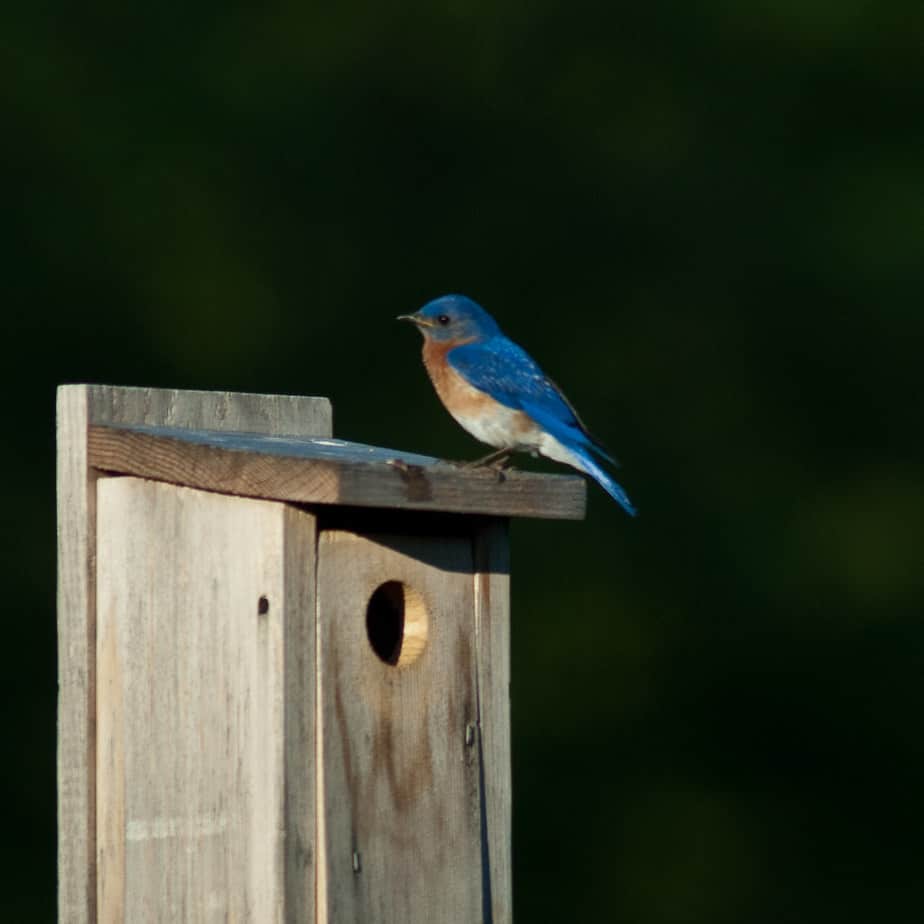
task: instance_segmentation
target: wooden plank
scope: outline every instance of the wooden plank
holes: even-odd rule
[[[141,425],[261,434],[280,436],[330,436],[332,432],[332,413],[330,401],[322,397],[279,395],[87,385],[63,387],[87,389],[90,425]]]
[[[313,664],[313,570],[310,557],[314,528],[311,516],[275,503],[228,497],[131,478],[101,479],[98,485],[98,745],[97,750],[99,909],[100,921],[308,921],[314,905],[310,842],[314,829],[311,673],[298,673]],[[286,917],[286,896],[299,905]],[[287,811],[296,817],[287,841]],[[285,744],[286,730],[301,736]]]
[[[482,914],[482,890],[477,752],[474,745],[475,701],[475,641],[471,543],[467,537],[434,539],[409,536],[360,536],[344,531],[321,531],[318,556],[319,684],[319,740],[323,742],[323,781],[318,804],[323,853],[318,867],[326,879],[317,921],[332,924],[373,921],[377,924],[428,924],[435,921],[479,921]],[[388,665],[373,652],[367,633],[366,608],[376,588],[388,581],[403,582],[417,593],[428,614],[427,642],[417,660],[405,667]]]
[[[317,877],[316,822],[317,771],[315,734],[316,710],[316,578],[317,522],[313,515],[287,505],[284,509],[284,588],[283,611],[284,630],[285,840],[285,924],[313,924],[316,919],[316,881]]]
[[[161,428],[128,428],[95,426],[90,428],[89,447],[91,465],[108,472],[130,474],[201,488],[247,496],[309,503],[531,517],[581,519],[585,514],[586,490],[582,477],[509,471],[502,478],[492,469],[472,469],[416,455],[324,438],[297,440]]]
[[[116,387],[99,385],[63,385],[57,392],[58,594],[58,712],[58,917],[61,922],[80,924],[96,920],[95,726],[95,475],[88,458],[87,441],[90,424],[177,426],[296,436],[325,436],[331,434],[331,409],[328,399]]]
[[[485,924],[511,924],[513,916],[511,733],[510,716],[510,608],[509,587],[510,575],[508,530],[506,521],[496,519],[480,529],[474,536],[475,582],[475,621],[477,644],[477,681],[482,849],[485,908],[483,918]]]
[[[93,785],[95,770],[95,576],[95,491],[87,461],[87,395],[83,388],[57,390],[57,542],[58,686],[57,787],[58,809],[58,920],[64,924],[88,924],[96,921],[95,792]]]

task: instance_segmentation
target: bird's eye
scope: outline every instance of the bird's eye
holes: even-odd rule
[[[443,314],[438,316],[437,320],[439,324],[443,326],[447,326],[450,322],[450,318],[447,314]]]

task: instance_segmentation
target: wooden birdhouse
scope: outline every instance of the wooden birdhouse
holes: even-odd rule
[[[441,922],[509,922],[512,916],[508,517],[583,517],[585,488],[579,477],[467,469],[431,458],[334,440],[327,399],[73,385],[58,391],[59,913],[60,922],[254,922],[407,924]]]

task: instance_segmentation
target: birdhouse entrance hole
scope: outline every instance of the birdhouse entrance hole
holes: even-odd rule
[[[366,625],[368,640],[373,650],[382,661],[389,665],[404,668],[415,662],[423,652],[428,639],[428,615],[422,595],[404,582],[392,580],[379,585],[371,595],[366,610]]]

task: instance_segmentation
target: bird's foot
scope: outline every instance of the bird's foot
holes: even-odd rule
[[[502,469],[509,465],[509,458],[513,451],[508,448],[501,448],[485,456],[467,463],[465,467],[471,468],[490,467],[497,469]]]
[[[457,460],[444,460],[449,464],[457,468],[466,470],[483,469],[489,469],[495,473],[498,483],[503,483],[506,479],[506,472],[514,469],[510,459],[513,450],[505,449],[493,452],[484,457],[474,460],[461,461]]]

